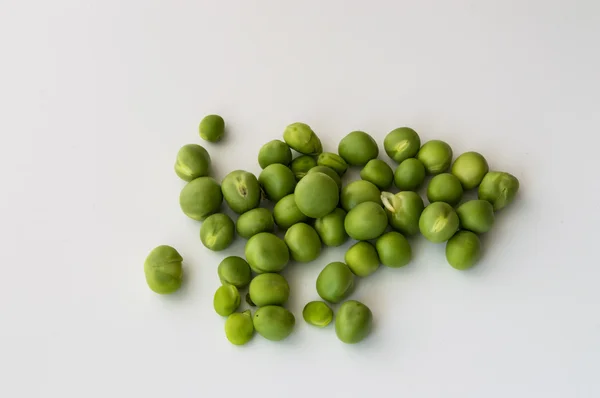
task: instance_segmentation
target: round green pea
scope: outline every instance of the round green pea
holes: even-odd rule
[[[421,143],[419,135],[412,129],[408,127],[401,127],[393,130],[387,134],[384,140],[384,149],[388,156],[396,162],[400,163],[406,159],[414,157],[418,153]]]
[[[274,272],[279,272],[286,266],[289,261],[289,251],[287,246],[283,240],[271,233],[265,232],[261,232],[251,237],[247,242],[245,248],[245,256],[252,270],[257,273]]]
[[[189,182],[199,177],[208,176],[211,165],[211,159],[209,153],[202,146],[195,144],[189,144],[182,146],[178,152],[174,168],[177,175],[182,179]]]
[[[488,202],[484,200],[472,200],[464,203],[457,208],[456,211],[460,221],[461,228],[480,234],[487,232],[492,228],[495,218],[493,206]]]
[[[217,142],[221,140],[224,134],[225,126],[224,120],[221,116],[217,115],[206,115],[201,121],[199,127],[199,133],[201,138],[207,141],[212,142]]]
[[[213,302],[213,306],[216,312],[220,315],[226,317],[230,315],[236,311],[239,306],[241,302],[241,298],[238,289],[232,285],[227,284],[219,287],[216,291],[214,295]]]
[[[334,180],[324,173],[317,172],[315,173],[309,173],[299,181],[294,192],[296,204],[302,213],[311,218],[318,218],[330,213],[337,207],[339,200],[339,190],[338,186]]]
[[[330,324],[333,319],[333,311],[325,302],[321,301],[313,301],[306,304],[302,312],[304,321],[311,325],[323,328]]]
[[[244,213],[239,216],[236,222],[236,231],[242,238],[248,239],[261,232],[274,232],[274,220],[271,211],[265,208],[255,208]]]
[[[423,164],[427,173],[431,175],[436,175],[446,171],[450,166],[453,153],[451,147],[443,141],[439,140],[432,140],[425,143],[420,149],[417,155],[417,157]]]
[[[328,167],[324,166],[319,166],[319,165],[310,169],[307,174],[316,173],[314,172],[319,172],[327,175],[335,181],[338,188],[340,191],[342,188],[342,181],[339,175],[332,169]]]
[[[222,193],[225,200],[228,205],[235,213],[242,214],[259,206],[261,197],[261,192],[259,183],[255,175],[249,172],[242,170],[237,170],[228,174],[223,180],[221,186]]]
[[[317,165],[317,161],[312,156],[308,155],[303,155],[294,159],[291,164],[290,167],[297,181],[299,181],[307,174],[309,170]]]
[[[338,154],[345,160],[347,164],[357,166],[364,166],[369,160],[377,158],[379,151],[376,141],[368,134],[362,131],[354,131],[343,137],[338,146]]]
[[[235,227],[234,223],[230,217],[223,213],[217,213],[208,217],[202,224],[200,231],[200,239],[204,246],[209,249],[215,251],[220,251],[225,249],[231,245],[235,235]]]
[[[183,258],[173,247],[166,245],[162,245],[153,249],[146,258],[144,264],[144,272],[146,281],[149,288],[156,293],[161,294],[170,294],[178,290],[182,284],[183,272],[182,266]]]
[[[380,189],[385,189],[389,188],[392,184],[394,176],[391,167],[385,162],[379,159],[372,159],[363,168],[360,173],[360,177],[364,180],[369,181],[375,185]]]
[[[267,166],[260,174],[258,180],[267,198],[275,203],[285,196],[293,192],[296,185],[296,180],[292,171],[287,167],[278,163]]]
[[[465,270],[471,268],[477,263],[481,256],[481,246],[479,238],[475,233],[468,231],[459,231],[446,243],[446,258],[449,264],[454,268],[460,270]]]
[[[320,140],[313,130],[307,124],[296,122],[298,123],[293,123],[287,126],[283,134],[284,141],[293,149],[300,153],[307,155],[317,155],[323,152],[322,145]]]
[[[293,259],[298,262],[309,262],[315,260],[321,254],[321,242],[318,234],[313,227],[305,223],[296,223],[288,229],[285,235],[284,240],[288,247]]]
[[[224,329],[227,338],[233,345],[244,345],[252,339],[254,332],[254,328],[251,311],[247,310],[241,313],[232,313],[226,320]]]
[[[354,288],[354,275],[348,266],[342,262],[332,262],[325,266],[318,276],[316,282],[316,288],[317,292],[322,299],[332,303],[337,303],[341,301],[351,294]]]
[[[350,211],[357,205],[364,202],[373,202],[381,204],[380,191],[374,183],[364,180],[356,180],[343,187],[340,197],[340,201],[342,206],[346,211]]]
[[[356,240],[366,240],[375,239],[381,235],[385,230],[388,224],[388,219],[386,213],[383,209],[382,206],[374,202],[363,202],[354,207],[346,216],[344,224],[347,234],[352,238]]]
[[[301,212],[296,204],[295,195],[292,193],[279,200],[274,207],[273,213],[276,224],[282,229],[287,229],[297,223],[307,221],[308,217]]]
[[[348,164],[346,162],[342,157],[337,154],[329,152],[322,152],[318,157],[317,161],[317,165],[322,166],[328,167],[334,170],[340,177],[344,175],[348,168]]]
[[[368,336],[372,328],[372,312],[367,306],[360,302],[355,300],[349,300],[341,304],[336,316],[335,325],[336,334],[339,340],[348,344],[354,344],[359,342]]]
[[[336,247],[341,245],[347,241],[348,236],[345,230],[344,223],[346,212],[340,208],[336,208],[330,213],[315,220],[314,227],[322,241],[327,246]]]
[[[427,206],[423,211],[419,220],[419,228],[423,236],[430,241],[436,243],[440,243],[446,241],[454,235],[459,226],[459,221],[458,216],[452,207],[448,204],[444,202],[434,202]]]
[[[272,341],[281,341],[288,337],[293,331],[295,324],[295,318],[293,314],[285,308],[278,306],[265,306],[260,308],[255,312],[253,321],[256,332],[265,338]]]
[[[180,194],[179,200],[182,211],[189,217],[198,221],[202,221],[208,216],[217,212],[221,206],[223,199],[220,185],[211,177],[200,177],[191,181],[185,185]]]
[[[276,273],[265,273],[255,276],[250,283],[249,290],[250,298],[255,305],[261,307],[269,305],[283,305],[288,301],[290,290],[289,285],[284,277]]]
[[[422,198],[416,192],[410,191],[402,191],[395,195],[388,192],[382,192],[381,198],[387,214],[390,226],[394,229],[408,236],[413,236],[419,232],[419,221],[422,212],[425,207]]]
[[[403,267],[409,263],[412,257],[412,252],[410,244],[406,238],[401,233],[394,231],[386,233],[377,239],[375,246],[379,259],[383,265],[393,268]]]
[[[284,142],[280,140],[273,140],[263,145],[259,151],[258,158],[259,165],[263,169],[269,165],[278,163],[286,166],[289,165],[292,159],[292,155],[290,147]]]
[[[425,179],[426,173],[423,163],[418,158],[410,158],[401,162],[396,169],[394,173],[394,182],[397,188],[403,191],[415,191],[421,187]]]
[[[451,173],[457,177],[465,190],[473,189],[481,183],[484,177],[489,170],[488,164],[485,158],[480,154],[476,152],[467,152],[460,155],[454,162],[451,169]]]
[[[446,202],[452,206],[456,206],[462,198],[463,194],[463,189],[461,184],[457,177],[449,173],[443,173],[437,175],[432,178],[427,188],[427,196],[430,203],[437,202]]]
[[[517,178],[509,173],[503,172],[491,171],[485,175],[478,189],[478,198],[489,202],[493,205],[494,211],[501,210],[513,201],[519,189],[519,182]]]
[[[222,284],[229,284],[234,286],[239,289],[246,287],[252,279],[251,270],[248,263],[243,258],[236,256],[229,256],[222,260],[217,269],[219,278]]]
[[[345,262],[354,274],[360,277],[365,277],[370,275],[378,269],[380,264],[379,258],[375,247],[370,243],[366,241],[359,241],[348,249],[345,255]]]

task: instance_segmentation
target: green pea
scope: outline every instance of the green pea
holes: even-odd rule
[[[359,342],[368,336],[372,328],[372,312],[367,306],[362,303],[355,300],[350,300],[341,304],[336,316],[335,326],[336,334],[339,340],[347,344],[354,344]]]
[[[375,245],[379,259],[383,265],[393,268],[403,267],[409,263],[412,257],[412,252],[410,244],[406,238],[401,233],[394,231],[385,234],[378,238]]]
[[[342,188],[342,181],[339,175],[332,169],[328,167],[324,166],[315,166],[309,170],[307,174],[316,173],[314,172],[319,172],[327,175],[335,181],[338,188],[340,191]]]
[[[293,314],[285,308],[278,306],[266,306],[258,309],[254,315],[254,328],[260,335],[269,340],[274,341],[281,341],[288,337],[293,331],[295,324],[295,318]]]
[[[389,188],[392,184],[394,177],[393,171],[387,163],[379,159],[371,159],[360,172],[360,177],[364,180],[369,181],[375,185],[380,189],[385,189]]]
[[[280,140],[273,140],[263,145],[259,151],[258,158],[259,165],[263,169],[272,164],[282,164],[286,166],[289,165],[292,159],[292,154],[289,146],[284,142]]]
[[[452,159],[452,155],[453,155],[451,147],[443,141],[439,140],[432,140],[425,143],[420,149],[417,155],[417,157],[423,164],[427,173],[431,175],[436,175],[446,171],[450,166]]]
[[[234,223],[230,217],[223,213],[217,213],[208,217],[202,224],[200,231],[200,239],[204,246],[209,249],[215,251],[220,251],[225,249],[231,245],[235,235],[235,227]]]
[[[337,303],[341,301],[351,294],[354,288],[354,275],[348,266],[342,262],[332,262],[325,266],[318,276],[316,282],[316,290],[320,297],[325,300],[332,303]]]
[[[352,238],[356,240],[366,240],[375,239],[381,235],[385,230],[388,224],[388,219],[386,213],[378,203],[372,202],[363,202],[354,207],[346,216],[344,224],[347,234]]]
[[[265,208],[255,208],[244,213],[239,216],[236,223],[236,229],[238,234],[244,238],[247,239],[261,232],[274,232],[274,220],[271,211]]]
[[[286,266],[289,261],[289,251],[287,246],[283,240],[271,233],[265,232],[261,232],[251,237],[247,242],[245,248],[245,256],[252,270],[257,273],[274,272],[279,272]]]
[[[422,162],[416,158],[410,158],[401,162],[396,169],[394,173],[394,182],[397,188],[403,191],[415,191],[419,189],[423,183],[426,175],[425,168]]]
[[[296,204],[295,195],[292,193],[279,200],[274,207],[273,213],[276,224],[282,229],[287,229],[297,223],[307,221],[308,217],[301,212]]]
[[[222,117],[218,115],[206,115],[201,121],[199,127],[199,133],[201,138],[207,141],[212,142],[217,142],[221,140],[224,134],[225,123]]]
[[[338,146],[338,154],[345,160],[347,164],[357,166],[364,166],[369,160],[377,158],[379,151],[376,141],[368,134],[362,131],[354,131],[343,137]]]
[[[251,270],[248,263],[243,258],[236,256],[229,256],[222,260],[217,269],[219,278],[222,284],[229,284],[235,286],[239,289],[246,287],[252,279]]]
[[[283,305],[288,301],[290,290],[289,285],[284,277],[276,273],[266,273],[255,276],[250,283],[249,290],[250,297],[253,303],[258,306],[261,307],[269,305]]]
[[[514,199],[519,189],[519,182],[517,178],[509,173],[503,172],[491,171],[485,175],[479,187],[478,194],[478,198],[489,202],[494,206],[494,211],[498,211],[509,205]]]
[[[221,187],[224,199],[230,208],[236,213],[241,214],[246,212],[259,206],[261,195],[260,185],[255,175],[249,172],[241,170],[237,170],[230,173],[223,179]]]
[[[475,233],[468,231],[459,231],[446,243],[446,258],[449,264],[454,268],[460,270],[465,270],[471,268],[477,263],[481,256],[481,246],[479,238]]]
[[[360,277],[365,277],[370,275],[378,269],[380,264],[379,258],[375,247],[370,243],[366,241],[359,241],[348,249],[345,255],[345,262],[354,274]]]
[[[322,152],[318,157],[317,161],[317,165],[322,166],[328,167],[334,170],[341,178],[348,169],[348,165],[342,157],[337,154],[329,152]]]
[[[209,153],[202,146],[195,144],[190,144],[182,146],[178,152],[174,168],[177,175],[182,179],[189,182],[199,177],[206,176],[209,174],[211,165],[211,159]]]
[[[463,189],[461,184],[457,177],[449,173],[443,173],[433,177],[430,182],[427,188],[427,196],[430,203],[437,202],[446,202],[452,206],[456,206],[462,198],[463,194]]]
[[[327,246],[336,247],[341,245],[347,241],[348,236],[345,230],[344,223],[346,212],[340,208],[336,208],[330,213],[315,220],[314,227],[322,241]]]
[[[307,216],[313,218],[318,218],[330,213],[337,207],[339,200],[339,188],[333,179],[327,175],[319,172],[314,173],[309,173],[299,181],[294,192],[296,204],[301,212]]]
[[[320,140],[311,128],[306,124],[297,122],[287,126],[283,134],[284,141],[293,149],[300,153],[307,155],[317,155],[322,153],[322,145]]]
[[[281,164],[271,164],[264,169],[260,174],[258,180],[267,198],[275,203],[285,196],[293,192],[296,185],[296,180],[294,175],[289,168]]]
[[[180,194],[179,200],[182,211],[189,217],[198,221],[202,221],[208,216],[217,212],[222,205],[223,197],[220,186],[212,177],[199,177],[186,184]]]
[[[456,211],[460,221],[461,228],[480,234],[487,232],[492,228],[495,218],[493,206],[488,202],[484,200],[472,200],[464,203],[458,207]]]
[[[214,295],[213,302],[213,306],[216,312],[220,315],[226,317],[230,315],[237,310],[241,302],[240,294],[238,290],[235,286],[226,284],[219,287]]]
[[[182,284],[183,272],[182,266],[183,258],[173,247],[166,245],[162,245],[153,249],[146,258],[144,264],[144,272],[146,281],[149,288],[156,293],[161,294],[170,294],[178,290]]]
[[[408,236],[413,236],[419,232],[419,221],[422,212],[425,206],[422,199],[417,193],[410,191],[403,191],[395,195],[388,192],[382,192],[381,198],[387,214],[390,226],[394,229]]]
[[[381,204],[381,200],[380,197],[381,193],[377,186],[370,181],[362,180],[358,180],[350,183],[344,187],[341,192],[340,201],[342,206],[346,211],[350,211],[357,205],[364,202],[375,202]]]
[[[251,311],[247,310],[241,313],[232,313],[227,319],[225,323],[225,333],[228,340],[235,345],[244,345],[252,339],[254,332],[254,328]]]
[[[290,167],[297,181],[300,181],[308,172],[313,167],[317,166],[317,162],[312,156],[308,155],[303,155],[294,159],[291,164]]]
[[[480,154],[476,152],[467,152],[460,155],[454,162],[451,169],[452,174],[458,178],[465,190],[476,188],[482,181],[484,177],[489,170],[488,164],[485,158]]]
[[[458,216],[452,207],[448,204],[444,202],[434,202],[427,206],[423,211],[419,220],[419,228],[423,236],[430,241],[436,243],[440,243],[446,241],[451,237],[452,237],[459,227],[459,221]]]
[[[304,223],[298,223],[291,226],[287,231],[285,235],[284,240],[290,250],[291,256],[296,262],[309,262],[315,260],[321,254],[321,242],[319,236],[314,228]]]
[[[406,127],[401,127],[393,130],[387,134],[384,140],[384,149],[388,156],[396,162],[400,163],[409,158],[413,158],[419,151],[421,142],[418,134],[412,128]]]
[[[330,324],[333,319],[333,311],[325,302],[321,301],[313,301],[306,304],[302,312],[305,322],[311,325],[323,328]]]

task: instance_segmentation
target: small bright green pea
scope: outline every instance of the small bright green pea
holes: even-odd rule
[[[215,251],[220,251],[229,247],[233,240],[235,235],[235,225],[231,218],[227,214],[221,213],[217,213],[208,217],[202,224],[200,231],[200,239],[204,246],[209,249]]]
[[[259,165],[263,169],[271,164],[277,163],[282,164],[286,166],[289,165],[292,159],[292,154],[289,146],[284,142],[280,140],[273,140],[263,145],[259,151],[258,158]]]
[[[337,207],[339,200],[339,189],[335,181],[330,177],[323,173],[317,172],[315,173],[309,173],[299,181],[294,192],[296,204],[302,213],[311,218],[318,218],[330,213]]]
[[[465,270],[471,268],[477,263],[481,256],[481,246],[479,238],[475,233],[468,231],[459,231],[446,243],[446,258],[449,264],[454,268],[460,270]]]
[[[370,275],[378,269],[380,264],[379,258],[375,247],[370,243],[366,241],[359,241],[348,249],[345,255],[345,262],[354,274],[360,277],[365,277]]]
[[[314,227],[322,241],[327,246],[336,247],[341,245],[347,241],[348,236],[345,230],[344,223],[346,213],[342,208],[337,208],[330,213],[315,220]]]
[[[337,154],[329,152],[322,152],[318,157],[317,161],[317,165],[322,166],[328,167],[334,170],[341,178],[348,169],[348,165],[342,157]]]
[[[480,154],[476,152],[467,152],[460,155],[454,162],[451,169],[452,174],[458,178],[465,190],[473,189],[479,185],[488,171],[489,171],[489,167],[485,158]]]
[[[459,221],[458,216],[452,207],[448,204],[444,202],[434,202],[427,206],[423,211],[419,220],[419,228],[423,236],[430,241],[436,243],[440,243],[446,241],[454,235],[459,226]]]
[[[393,130],[387,134],[384,140],[384,149],[388,156],[396,162],[400,163],[406,159],[414,157],[418,153],[421,143],[419,135],[412,129],[408,127],[401,127]]]
[[[236,222],[236,230],[239,235],[244,238],[247,239],[261,232],[274,232],[274,220],[271,211],[265,208],[255,208],[244,213],[239,216]]]
[[[341,304],[336,316],[335,326],[336,334],[339,340],[347,344],[354,344],[359,342],[368,336],[372,328],[372,312],[367,306],[355,300],[350,300]]]
[[[424,182],[426,174],[425,168],[422,162],[416,158],[410,158],[401,162],[396,169],[394,173],[394,182],[397,188],[398,188],[402,191],[416,191]]]
[[[390,226],[394,229],[408,236],[413,236],[419,232],[419,220],[422,212],[425,207],[422,198],[416,192],[408,191],[403,191],[395,195],[388,192],[382,192],[381,196],[382,202],[386,210]]]
[[[306,124],[297,122],[287,126],[283,134],[284,141],[293,149],[300,153],[307,155],[317,155],[322,153],[322,145],[320,140],[313,130]]]
[[[346,216],[344,224],[346,231],[350,237],[356,240],[366,240],[375,239],[381,235],[385,230],[388,224],[388,219],[386,213],[383,209],[382,206],[374,202],[363,202],[354,207]]]
[[[229,284],[235,286],[239,289],[246,287],[252,279],[251,270],[248,263],[243,258],[236,256],[229,256],[222,260],[217,269],[219,278],[222,284]]]
[[[303,155],[294,159],[291,164],[290,167],[297,181],[299,181],[307,174],[309,170],[317,165],[317,161],[312,156],[308,155]]]
[[[321,254],[321,242],[319,236],[313,227],[305,223],[296,223],[288,229],[285,235],[284,240],[290,250],[291,256],[296,262],[309,262],[315,260]]]
[[[478,194],[478,198],[490,202],[493,206],[495,211],[501,210],[513,201],[519,189],[519,182],[517,178],[509,173],[503,172],[491,171],[485,175],[479,187]]]
[[[179,200],[182,211],[189,217],[198,221],[202,221],[208,216],[217,212],[221,206],[223,199],[220,185],[211,177],[199,177],[186,184],[180,194]]]
[[[296,180],[292,171],[287,167],[281,164],[271,164],[264,169],[260,174],[258,180],[267,198],[275,203],[285,196],[293,192],[296,185]]]
[[[290,290],[289,285],[284,277],[276,273],[265,273],[255,276],[250,283],[249,290],[250,298],[255,305],[261,307],[269,305],[283,305],[288,301]]]
[[[275,204],[273,212],[275,223],[282,229],[287,229],[297,223],[307,221],[308,217],[301,212],[296,204],[295,195],[293,193],[284,197]]]
[[[417,155],[417,157],[423,164],[427,173],[431,175],[437,175],[447,170],[450,166],[452,159],[452,155],[453,155],[451,147],[443,141],[439,140],[432,140],[425,143],[420,149]]]
[[[146,281],[149,288],[156,293],[161,294],[170,294],[176,291],[180,288],[182,282],[183,274],[182,264],[183,260],[182,256],[173,247],[166,245],[162,245],[153,249],[146,258],[144,264],[144,272]]]
[[[401,233],[394,231],[385,234],[378,238],[375,245],[379,259],[383,265],[393,268],[398,268],[407,265],[410,261],[412,257],[412,252],[410,244],[406,238]]]
[[[213,306],[216,312],[220,315],[225,317],[230,315],[237,310],[240,304],[241,300],[240,295],[238,290],[235,286],[226,284],[219,287],[215,293],[213,300]]]
[[[362,180],[358,180],[350,183],[342,188],[340,199],[341,204],[345,211],[350,211],[357,205],[364,202],[375,202],[381,204],[381,200],[380,197],[381,193],[377,186],[370,181]]]
[[[259,206],[261,195],[260,185],[255,175],[249,172],[242,170],[237,170],[228,174],[222,181],[221,188],[224,198],[229,207],[236,213],[241,214]]]
[[[319,172],[327,175],[335,181],[338,188],[340,191],[342,188],[342,181],[339,175],[332,169],[328,167],[324,166],[319,166],[319,165],[310,169],[307,174],[316,173],[314,172]]]
[[[247,343],[252,339],[254,332],[254,328],[251,311],[247,310],[241,313],[233,313],[226,320],[224,329],[227,338],[233,345],[243,345]]]
[[[321,301],[313,301],[306,304],[302,312],[305,322],[311,325],[323,328],[330,324],[333,319],[333,311],[325,302]]]
[[[493,206],[488,202],[484,200],[472,200],[464,203],[458,207],[456,211],[460,221],[461,228],[480,234],[487,232],[492,228],[495,218]]]
[[[338,146],[338,154],[345,160],[347,164],[357,166],[364,166],[369,160],[377,158],[379,151],[376,141],[368,134],[362,131],[354,131],[343,137]]]
[[[348,266],[342,262],[332,262],[325,266],[318,276],[316,282],[316,290],[320,297],[325,300],[332,303],[337,303],[341,301],[351,294],[354,288],[354,275]]]
[[[190,144],[182,146],[178,152],[174,168],[177,175],[182,179],[189,182],[199,177],[206,176],[209,174],[211,165],[211,159],[209,153],[202,146],[195,144]]]
[[[360,177],[364,180],[369,181],[375,185],[380,189],[385,189],[389,188],[392,184],[394,178],[394,174],[392,170],[389,165],[385,162],[379,159],[371,159],[360,172]]]
[[[456,206],[462,198],[463,194],[463,189],[461,184],[457,177],[449,173],[443,173],[437,175],[432,178],[427,188],[427,196],[430,203],[437,202],[446,202],[452,206]]]
[[[283,240],[271,233],[265,232],[261,232],[251,237],[247,242],[245,248],[245,256],[252,270],[257,273],[274,272],[279,272],[286,266],[289,261],[289,251],[287,246]]]
[[[218,115],[207,115],[201,120],[199,127],[199,133],[201,138],[207,141],[212,142],[217,142],[221,140],[224,134],[225,123],[222,117]]]
[[[278,306],[265,306],[260,308],[255,312],[253,321],[255,330],[263,337],[272,341],[281,341],[288,337],[293,331],[295,324],[295,318],[293,314],[285,308]]]

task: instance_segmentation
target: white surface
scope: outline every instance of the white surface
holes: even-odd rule
[[[594,1],[147,1],[3,1],[0,14],[0,106],[1,233],[0,346],[0,397],[314,397],[339,396],[422,397],[600,397],[600,348],[598,232],[598,167],[600,2]],[[263,142],[280,137],[288,122],[306,121],[318,132],[327,151],[336,151],[339,139],[355,128],[370,132],[381,145],[386,132],[401,125],[413,126],[425,140],[437,138],[450,142],[456,154],[473,149],[484,153],[492,167],[518,175],[522,189],[515,203],[499,215],[494,230],[485,237],[485,258],[472,272],[457,272],[446,265],[442,246],[416,240],[412,264],[400,270],[383,269],[361,282],[354,297],[367,303],[375,314],[375,330],[363,344],[347,347],[336,340],[334,329],[316,330],[300,320],[304,302],[317,298],[313,282],[324,263],[343,258],[343,250],[329,250],[313,264],[290,266],[286,272],[293,289],[290,307],[297,316],[297,328],[289,339],[276,345],[257,336],[246,348],[232,347],[223,336],[223,320],[212,311],[212,295],[218,284],[216,266],[225,253],[211,253],[198,241],[199,224],[186,218],[177,206],[182,183],[173,172],[174,157],[181,144],[200,143],[196,125],[205,113],[223,114],[229,127],[226,143],[205,145],[212,155],[217,179],[238,167],[259,173],[256,155]],[[160,243],[174,245],[185,258],[186,285],[172,297],[155,296],[145,285],[142,266],[146,253]],[[241,238],[226,254],[243,254]]]

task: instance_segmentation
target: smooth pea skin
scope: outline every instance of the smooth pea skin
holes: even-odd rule
[[[177,175],[182,179],[189,182],[199,177],[208,176],[209,172],[210,172],[211,160],[209,153],[202,146],[195,144],[190,144],[182,146],[178,152],[174,168]]]
[[[419,228],[423,236],[430,241],[434,243],[440,243],[446,241],[454,235],[459,226],[459,221],[458,216],[452,207],[448,204],[444,202],[434,202],[427,206],[423,211],[419,220]]]
[[[346,298],[354,290],[354,275],[348,266],[342,262],[332,262],[325,266],[324,268],[318,276],[316,282],[316,288],[317,292],[322,299],[332,303],[338,303]]]
[[[379,258],[375,247],[370,243],[366,241],[362,241],[355,244],[348,249],[345,255],[345,262],[354,274],[360,277],[365,277],[370,275],[378,269],[380,264]]]
[[[296,204],[295,194],[290,194],[278,201],[274,207],[273,213],[276,224],[282,229],[287,229],[297,223],[307,221],[308,217],[301,212]]]
[[[216,312],[220,315],[225,317],[230,315],[237,310],[241,302],[241,298],[238,290],[235,286],[226,284],[219,287],[215,293],[213,300],[213,306]]]
[[[332,169],[328,167],[324,166],[319,166],[319,165],[310,169],[307,174],[309,174],[319,172],[327,175],[335,181],[338,188],[340,191],[342,188],[342,181],[339,175]]]
[[[233,313],[226,320],[224,329],[227,339],[233,344],[238,346],[246,344],[252,339],[254,332],[254,328],[251,311],[247,310],[241,313]]]
[[[271,211],[265,208],[255,208],[244,213],[239,216],[236,222],[236,230],[239,235],[246,239],[248,239],[261,232],[274,232],[274,220]]]
[[[309,170],[317,165],[317,161],[311,156],[307,155],[303,155],[294,159],[291,164],[290,167],[297,181],[299,181],[307,174]]]
[[[399,164],[394,173],[394,182],[397,188],[403,191],[415,191],[419,189],[425,180],[426,173],[425,168],[422,162],[415,158],[410,158],[403,161]]]
[[[221,140],[224,134],[225,124],[224,120],[221,116],[217,115],[206,115],[201,121],[199,127],[199,133],[201,138],[207,141],[212,142],[217,142]]]
[[[422,198],[416,192],[408,191],[402,191],[395,195],[388,192],[382,192],[381,196],[382,202],[386,210],[390,226],[394,229],[408,236],[413,236],[419,232],[419,221],[421,214],[425,207]]]
[[[446,243],[446,258],[449,264],[454,268],[460,270],[465,270],[471,268],[477,263],[481,256],[481,246],[479,238],[475,233],[468,231],[459,231]]]
[[[479,185],[488,171],[489,171],[489,167],[485,158],[480,154],[476,152],[467,152],[460,155],[454,162],[451,169],[451,173],[457,177],[465,190],[473,189]]]
[[[338,154],[345,160],[347,164],[357,166],[364,166],[369,160],[377,158],[379,151],[376,141],[367,133],[360,131],[354,131],[343,137],[338,146]]]
[[[345,230],[344,223],[346,213],[342,208],[337,208],[330,213],[315,220],[314,227],[322,241],[326,246],[335,247],[339,246],[346,242],[348,238],[348,236]]]
[[[400,163],[406,159],[414,157],[418,153],[421,143],[419,135],[412,129],[408,127],[402,127],[393,130],[387,134],[384,140],[384,149],[388,156],[396,162]]]
[[[278,306],[266,306],[258,309],[255,313],[253,322],[255,330],[263,337],[272,341],[280,341],[286,339],[292,332],[295,325],[295,318],[293,314],[285,308]]]
[[[381,204],[381,200],[380,197],[381,193],[377,186],[370,181],[362,180],[358,180],[350,183],[342,188],[340,199],[341,204],[345,211],[349,211],[359,204],[365,202],[375,202]]]
[[[280,140],[273,140],[263,145],[259,151],[258,158],[259,165],[263,169],[272,164],[280,163],[286,166],[289,165],[292,159],[292,154],[289,146],[284,142]]]
[[[300,153],[307,155],[317,155],[322,153],[322,145],[320,140],[311,128],[306,124],[297,122],[287,126],[283,134],[284,141],[293,149]]]
[[[215,251],[220,251],[225,249],[231,245],[235,235],[235,227],[234,223],[230,217],[223,213],[218,213],[210,216],[203,222],[200,231],[200,239],[204,246],[209,249]]]
[[[289,285],[284,277],[276,273],[265,273],[255,276],[250,283],[249,290],[250,298],[255,305],[261,307],[269,305],[283,305],[288,301],[290,290]]]
[[[409,263],[412,257],[412,252],[410,244],[406,238],[401,233],[394,231],[386,233],[377,239],[375,246],[380,262],[384,265],[393,268],[403,267]]]
[[[460,221],[461,228],[480,234],[487,232],[492,228],[495,218],[493,207],[490,203],[484,200],[472,200],[464,203],[458,207],[456,211]]]
[[[198,221],[203,221],[208,216],[217,212],[221,206],[223,199],[220,185],[211,177],[201,177],[188,182],[181,192],[179,199],[181,210],[189,217]]]
[[[217,269],[219,278],[222,284],[229,284],[235,286],[239,289],[246,287],[252,279],[251,270],[248,263],[242,258],[238,256],[229,256],[222,260]]]
[[[305,223],[298,223],[291,226],[287,231],[285,235],[284,240],[288,247],[293,259],[298,262],[309,262],[315,260],[321,254],[321,242],[318,234],[313,227]]]
[[[145,277],[148,287],[157,294],[170,294],[176,291],[180,288],[182,282],[183,274],[182,264],[183,260],[182,256],[173,247],[166,245],[162,245],[153,249],[148,255],[144,263],[144,269]]]
[[[341,304],[336,316],[335,326],[336,334],[339,340],[348,344],[354,344],[359,342],[366,338],[370,332],[372,327],[372,312],[367,306],[360,302],[354,300],[350,300]]]
[[[245,248],[245,256],[252,270],[257,273],[274,272],[279,272],[286,266],[289,261],[289,251],[287,246],[284,241],[272,233],[262,232],[251,237],[247,242]]]
[[[306,304],[302,312],[304,321],[311,325],[316,326],[321,328],[325,327],[330,324],[333,319],[333,311],[325,302],[321,301],[313,301]]]
[[[328,167],[334,170],[341,178],[348,169],[348,165],[342,157],[337,154],[329,152],[322,152],[318,157],[317,161],[317,165],[322,166]]]
[[[375,185],[380,189],[385,189],[389,188],[392,184],[394,178],[394,174],[392,170],[389,165],[385,162],[379,159],[371,159],[360,172],[360,177],[364,180],[369,181]]]
[[[318,218],[330,213],[337,207],[339,200],[339,191],[338,186],[332,178],[325,174],[318,172],[314,173],[308,173],[303,179],[299,181],[294,192],[296,204],[302,213],[311,218]]]
[[[275,203],[285,196],[293,192],[296,185],[296,180],[294,175],[289,168],[281,164],[271,164],[264,169],[260,174],[258,180],[267,198]]]
[[[436,175],[446,171],[450,166],[453,153],[451,147],[443,141],[439,140],[432,140],[425,143],[420,149],[417,155],[417,157],[423,164],[427,173],[431,175]]]
[[[388,218],[385,211],[383,209],[378,203],[372,202],[364,202],[356,206],[347,213],[344,224],[346,231],[350,237],[356,240],[366,240],[375,239],[381,235],[385,230],[388,224]]]
[[[491,171],[486,174],[479,187],[478,194],[478,198],[489,202],[493,205],[494,211],[501,210],[513,201],[519,189],[519,183],[518,179],[509,173],[503,172]]]
[[[433,177],[430,182],[427,188],[427,196],[430,203],[437,202],[446,202],[452,206],[456,206],[462,198],[463,194],[463,189],[461,184],[457,177],[449,173],[443,173]]]
[[[261,196],[261,192],[259,183],[255,175],[249,172],[241,170],[237,170],[228,174],[222,181],[221,188],[224,198],[229,207],[236,213],[242,214],[259,206]]]

